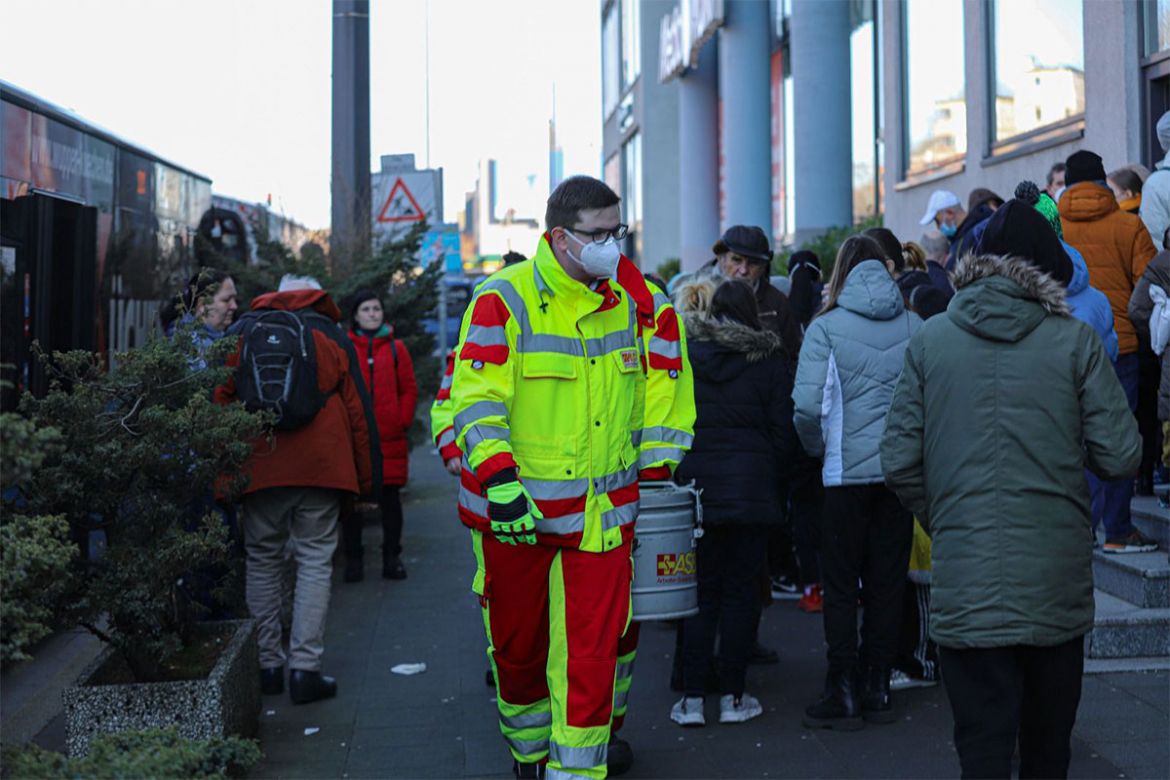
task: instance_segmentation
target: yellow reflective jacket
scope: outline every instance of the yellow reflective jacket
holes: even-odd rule
[[[457,445],[462,449],[474,482],[481,484],[502,469],[515,467],[545,517],[536,524],[539,543],[598,551],[613,549],[632,537],[638,507],[638,476],[648,382],[639,348],[640,329],[634,297],[615,282],[602,282],[595,291],[570,278],[558,264],[545,236],[534,258],[499,271],[480,287],[464,319],[452,385],[452,401]],[[473,501],[462,517],[487,515],[486,498],[461,495],[461,503]],[[679,333],[678,375],[690,375]]]
[[[668,479],[692,444],[695,418],[694,379],[689,363],[684,328],[668,296],[654,285],[647,282],[638,268],[624,256],[620,262],[617,280],[620,286],[630,294],[636,305],[640,349],[643,369],[647,376],[646,405],[642,429],[634,433],[639,452],[639,466],[647,478]]]
[[[456,350],[451,350],[446,357],[445,368],[440,387],[431,408],[431,423],[432,439],[443,462],[462,456],[461,452],[455,442],[455,435],[453,425],[453,405],[450,401]]]

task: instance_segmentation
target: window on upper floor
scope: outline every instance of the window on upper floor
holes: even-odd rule
[[[989,81],[994,94],[994,121],[992,127],[992,143],[999,142],[1084,115],[1085,106],[1084,81],[1083,0],[993,0],[988,7],[991,52],[988,59],[991,69]]]
[[[924,173],[962,159],[967,149],[963,8],[963,0],[905,0],[902,4],[902,91],[904,175],[911,176]]]
[[[641,62],[641,48],[640,44],[641,26],[641,4],[639,0],[621,0],[622,79],[622,86],[623,90],[632,85],[637,79],[640,74]]]

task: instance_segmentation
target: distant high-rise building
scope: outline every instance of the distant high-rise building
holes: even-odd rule
[[[555,189],[564,178],[564,157],[563,150],[558,144],[556,130],[556,101],[554,84],[553,99],[553,109],[552,116],[549,121],[549,194]]]

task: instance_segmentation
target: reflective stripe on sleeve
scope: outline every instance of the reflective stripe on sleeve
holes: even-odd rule
[[[437,446],[439,449],[454,444],[456,436],[455,435],[454,426],[445,429],[440,435],[437,441]]]
[[[488,502],[487,498],[477,494],[465,487],[461,486],[458,495],[458,505],[479,517],[488,518]]]
[[[662,442],[688,448],[693,444],[693,434],[677,429],[661,426],[655,426],[634,431],[635,445],[640,445],[642,441],[651,442]]]
[[[675,447],[656,447],[642,451],[639,455],[639,467],[646,468],[655,463],[661,461],[681,462],[685,454],[682,449]]]
[[[668,359],[681,359],[682,354],[681,343],[678,341],[668,341],[657,336],[653,336],[649,339],[648,346],[649,352],[654,353]]]
[[[464,428],[477,422],[482,419],[493,416],[507,417],[507,408],[504,403],[496,401],[479,401],[472,404],[454,416],[454,427],[457,432],[462,432]]]
[[[486,440],[509,440],[509,430],[491,425],[472,425],[464,432],[465,448],[469,454],[481,443]]]
[[[503,325],[488,326],[472,324],[469,329],[463,341],[481,346],[507,346],[506,330]]]

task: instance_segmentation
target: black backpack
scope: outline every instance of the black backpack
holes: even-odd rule
[[[298,313],[282,310],[265,310],[247,314],[240,344],[240,359],[235,376],[237,397],[249,411],[269,411],[276,415],[275,427],[280,430],[294,430],[311,422],[325,405],[328,395],[320,391],[318,384],[318,368],[313,333]]]

